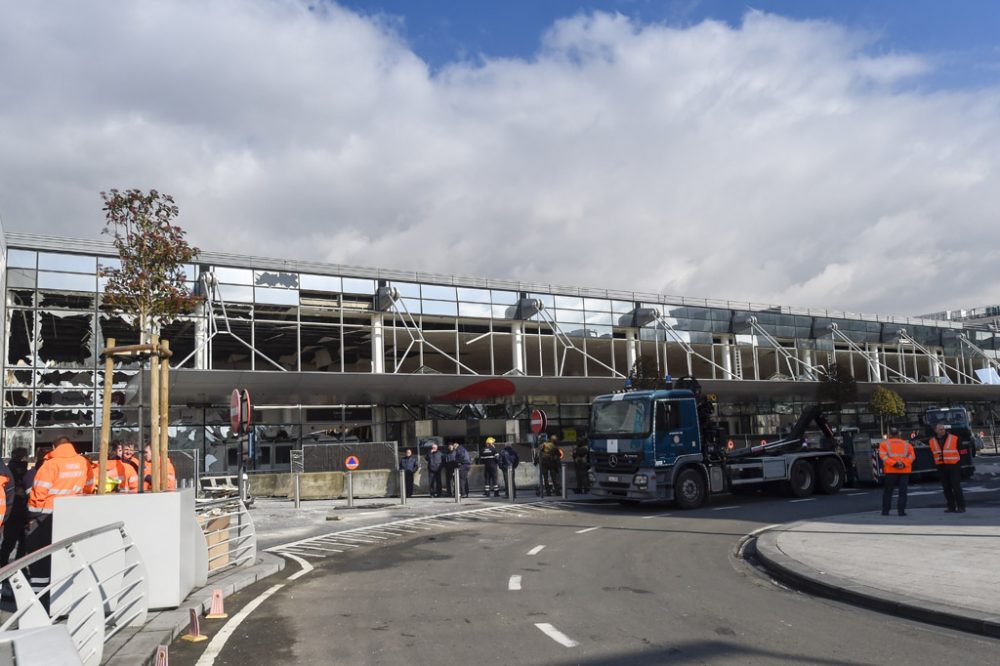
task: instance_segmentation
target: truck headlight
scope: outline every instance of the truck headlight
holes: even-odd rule
[[[633,477],[633,484],[637,486],[643,487],[648,485],[648,477],[644,474],[638,474]]]

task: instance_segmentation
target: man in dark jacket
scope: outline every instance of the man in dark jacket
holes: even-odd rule
[[[510,500],[516,498],[516,494],[515,471],[519,463],[519,456],[508,441],[503,449],[498,455],[499,460],[498,462],[499,466],[504,472],[506,491],[507,496]],[[509,476],[506,474],[509,469]]]
[[[417,457],[413,455],[412,449],[407,448],[399,463],[399,469],[404,472],[405,486],[405,497],[412,497],[414,488],[414,477],[419,468],[419,461]]]
[[[454,474],[457,467],[456,453],[457,442],[449,442],[446,446],[443,455],[444,460],[443,471],[446,490],[445,491],[446,496],[454,496],[455,489],[453,487]]]
[[[472,462],[471,456],[468,451],[463,445],[456,444],[454,449],[456,465],[459,472],[459,490],[462,497],[469,497],[468,475]]]
[[[436,443],[432,443],[430,450],[424,457],[427,463],[429,490],[431,497],[441,497],[442,481],[441,476],[444,463],[444,458]]]
[[[485,442],[485,447],[480,453],[479,458],[484,467],[484,490],[483,495],[489,497],[491,490],[495,497],[499,497],[498,472],[498,462],[499,454],[494,445],[496,440],[492,437],[488,437]]]
[[[577,494],[586,493],[590,493],[590,483],[588,474],[589,468],[589,449],[586,442],[581,440],[574,449],[572,456],[576,477],[576,487],[573,491]]]
[[[8,466],[12,481],[5,489],[10,495],[7,499],[7,514],[4,518],[3,525],[3,540],[0,546],[0,566],[6,565],[12,552],[17,549],[16,558],[22,557],[26,554],[25,531],[27,523],[27,495],[24,484],[24,478],[27,473],[27,448],[19,447],[13,450],[10,462]]]

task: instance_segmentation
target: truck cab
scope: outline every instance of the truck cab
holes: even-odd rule
[[[696,396],[690,390],[631,391],[597,397],[592,405],[590,431],[593,492],[598,495],[629,501],[673,498],[674,472],[681,465],[701,465],[703,460],[701,428],[699,421]]]

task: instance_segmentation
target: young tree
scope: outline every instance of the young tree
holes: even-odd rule
[[[111,235],[121,261],[120,268],[102,268],[102,275],[107,278],[103,302],[114,311],[133,317],[133,324],[140,332],[142,343],[147,343],[159,327],[192,310],[200,300],[186,286],[183,265],[194,260],[200,252],[186,242],[184,229],[172,223],[180,212],[171,196],[151,189],[148,193],[135,189],[121,191],[113,189],[108,192],[101,192],[106,220],[103,233]]]
[[[869,407],[873,414],[879,417],[881,433],[885,434],[884,418],[889,417],[900,417],[905,415],[905,403],[901,396],[892,390],[880,385],[875,387],[869,401]]]
[[[641,356],[636,359],[629,375],[629,379],[633,389],[642,390],[648,390],[665,389],[667,386],[664,376],[659,373],[655,360],[652,358]]]

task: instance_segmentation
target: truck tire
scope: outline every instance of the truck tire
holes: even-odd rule
[[[691,468],[682,471],[678,476],[674,488],[674,502],[679,509],[686,510],[698,508],[703,505],[706,499],[706,488],[704,478],[697,470]]]
[[[803,459],[795,462],[790,470],[789,479],[785,484],[789,495],[799,498],[809,497],[813,494],[816,480],[816,476],[815,469],[809,461]]]
[[[831,457],[821,459],[817,465],[817,478],[816,482],[817,490],[823,494],[835,494],[839,492],[845,483],[846,472],[841,462],[835,458]]]

